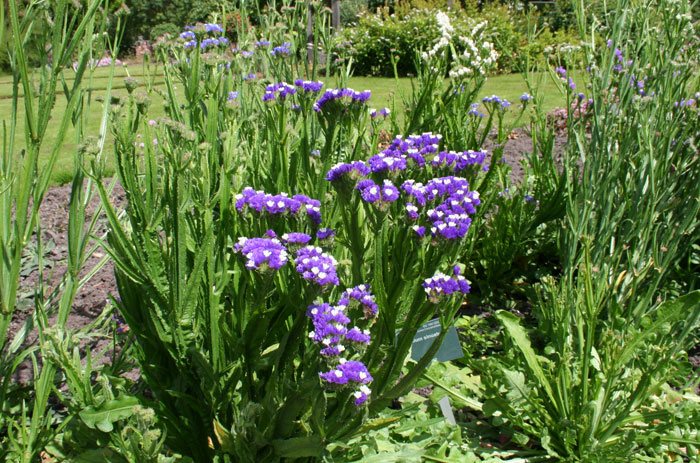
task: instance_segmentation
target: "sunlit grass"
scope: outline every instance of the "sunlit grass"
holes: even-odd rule
[[[403,99],[411,93],[411,82],[409,78],[402,78],[352,77],[347,84],[358,90],[368,89],[372,91],[372,98],[369,105],[376,108],[391,107],[394,100],[397,111],[401,109]],[[489,77],[479,97],[494,94],[515,102],[527,89],[523,76],[517,74]],[[68,132],[64,145],[55,165],[52,177],[53,184],[61,184],[69,182],[72,177],[74,168],[73,163],[74,154],[80,141],[72,127]],[[116,67],[113,89],[113,96],[124,99],[127,95],[123,80],[128,75],[144,81],[145,70],[142,64]],[[542,76],[539,90],[544,98],[543,102],[545,111],[564,104],[563,98],[553,82],[547,76]],[[8,118],[11,112],[12,76],[0,76],[0,112],[3,118]],[[107,84],[109,73],[107,68],[97,70],[91,80],[84,83],[92,90],[92,99],[102,95]],[[92,104],[85,136],[96,136],[99,132],[101,104]],[[152,93],[149,117],[156,118],[164,116],[162,100],[157,93]],[[48,151],[53,146],[52,142],[56,137],[58,128],[53,126],[48,129],[44,150]],[[59,95],[54,112],[59,115],[65,108],[65,100]],[[155,87],[162,87],[163,80],[162,75],[156,72],[152,82]],[[19,118],[17,130],[18,135],[23,133],[23,119]],[[18,137],[16,151],[22,150],[25,141]],[[111,137],[108,136],[106,147],[109,160]],[[335,81],[328,78],[327,82],[331,84]],[[66,79],[70,83],[70,75]]]

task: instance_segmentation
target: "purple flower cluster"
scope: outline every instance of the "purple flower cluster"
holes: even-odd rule
[[[316,93],[320,92],[323,86],[323,82],[317,81],[309,81],[300,79],[294,80],[294,85],[298,87],[304,91],[304,93]]]
[[[320,373],[320,377],[327,382],[340,385],[348,384],[348,382],[352,382],[362,384],[367,384],[373,380],[373,379],[366,367],[362,362],[356,361],[346,361],[340,363],[336,368],[324,373]]]
[[[221,34],[225,32],[224,31],[223,29],[220,25],[211,23],[206,23],[205,25],[204,23],[204,28],[207,33],[217,33]]]
[[[313,108],[315,112],[322,112],[324,107],[331,102],[335,101],[345,104],[359,103],[362,104],[369,100],[371,96],[371,92],[367,90],[359,92],[349,88],[344,88],[340,89],[327,89],[318,100],[314,103]]]
[[[366,319],[370,319],[376,317],[378,310],[378,306],[375,301],[374,295],[369,290],[369,286],[363,284],[346,290],[341,296],[339,300],[339,304],[347,307],[351,307],[354,301],[358,302],[360,306],[362,306],[364,315]]]
[[[482,101],[487,107],[495,107],[503,110],[511,106],[511,103],[506,99],[501,98],[495,95],[491,95],[483,98]]]
[[[265,213],[273,215],[297,215],[304,210],[313,223],[321,224],[320,202],[305,195],[295,195],[291,197],[286,193],[282,193],[275,195],[269,194],[262,191],[257,191],[250,187],[246,187],[242,192],[236,196],[235,208],[241,213],[247,208],[259,213]]]
[[[528,92],[524,93],[520,96],[520,101],[524,103],[526,103],[532,101],[533,98]]]
[[[267,40],[262,39],[260,40],[255,42],[254,45],[257,48],[262,48],[269,47],[271,43]]]
[[[335,236],[335,231],[330,228],[321,228],[317,231],[316,236],[316,238],[320,241],[332,241]]]
[[[683,108],[688,107],[692,107],[696,105],[696,99],[692,98],[690,98],[686,99],[684,98],[679,101],[674,102],[674,107],[679,107]]]
[[[426,215],[431,223],[430,231],[433,237],[439,237],[450,240],[459,239],[465,236],[471,224],[470,214],[474,214],[480,201],[478,192],[470,191],[467,180],[459,177],[442,177],[430,180],[426,185],[410,180],[403,183],[402,190],[414,199],[415,203],[422,207],[429,202],[441,199],[441,203],[435,207],[427,210]],[[419,217],[418,208],[412,202],[407,204],[407,212],[409,219],[415,220]],[[413,230],[421,237],[425,234],[425,227],[416,225]]]
[[[484,118],[486,115],[478,110],[480,104],[476,103],[472,103],[470,106],[470,110],[468,111],[468,115],[480,118]]]
[[[377,119],[375,118],[381,117],[385,118],[390,115],[391,112],[390,109],[385,107],[378,110],[374,109],[370,110],[369,114],[372,119]]]
[[[371,171],[375,173],[380,172],[402,171],[407,168],[407,160],[405,154],[400,154],[394,151],[389,151],[385,150],[369,158],[367,162]]]
[[[239,96],[239,92],[237,91],[231,91],[228,93],[227,100],[228,101],[230,101],[238,99]]]
[[[354,181],[360,179],[354,186],[364,202],[375,204],[382,210],[400,198],[401,192],[390,179],[376,180],[367,177],[371,174],[396,173],[408,169],[410,159],[419,169],[427,166],[436,167],[449,167],[455,172],[459,172],[473,165],[483,165],[487,154],[485,151],[437,152],[441,136],[430,133],[419,135],[412,135],[405,139],[400,136],[396,137],[386,149],[365,161],[357,161],[334,165],[327,173],[326,180],[335,182],[335,188],[342,192],[345,184],[339,182],[345,179]],[[433,237],[452,240],[464,237],[471,224],[470,214],[474,214],[476,206],[480,204],[478,192],[470,191],[468,181],[462,177],[435,177],[425,185],[414,180],[407,180],[400,187],[410,197],[405,204],[407,216],[410,220],[418,220],[424,206],[427,210],[425,215],[430,222],[430,232]],[[417,223],[412,229],[422,238],[426,232],[426,227]],[[425,207],[430,202],[438,200],[440,204]]]
[[[190,41],[195,40],[196,40],[196,36],[194,32],[191,30],[187,30],[183,32],[182,32],[179,37],[184,40]]]
[[[432,166],[437,167],[445,166],[446,167],[452,167],[455,172],[459,172],[473,165],[482,165],[484,162],[487,154],[486,151],[478,151],[468,150],[463,152],[445,151],[441,152],[436,155],[431,162]]]
[[[633,64],[633,60],[626,60],[621,49],[615,48],[614,53],[616,61],[617,59],[617,64],[613,67],[613,71],[620,73],[626,68],[631,66]]]
[[[309,243],[312,238],[308,234],[297,232],[287,233],[283,234],[281,238],[283,242],[289,245],[305,245]]]
[[[349,163],[339,163],[332,167],[327,173],[325,177],[327,181],[337,181],[343,178],[347,177],[353,180],[359,179],[369,174],[371,169],[362,161],[354,161]]]
[[[335,368],[327,372],[318,374],[326,382],[336,385],[347,385],[352,384],[359,385],[358,390],[354,392],[355,401],[355,405],[359,406],[366,402],[371,391],[367,386],[373,379],[366,367],[362,362],[356,361],[344,361],[344,359],[339,359],[341,360]]]
[[[374,203],[378,202],[389,203],[396,201],[399,197],[399,191],[390,180],[384,180],[381,186],[377,185],[373,180],[369,179],[358,181],[356,188],[360,193],[363,200],[369,203]]]
[[[442,298],[457,293],[468,294],[470,290],[469,282],[460,274],[461,272],[458,266],[455,266],[453,270],[453,276],[449,276],[441,272],[437,272],[434,276],[425,280],[422,285],[431,303],[439,303]]]
[[[221,46],[225,46],[229,44],[229,40],[224,35],[213,36],[217,34],[223,34],[224,30],[219,24],[206,24],[198,26],[186,26],[184,31],[179,35],[180,39],[185,40],[183,45],[185,49],[190,49],[196,47],[198,43],[198,38],[202,40],[199,43],[200,49],[204,51],[210,48],[215,48]]]
[[[284,42],[284,43],[278,46],[273,48],[270,52],[271,56],[287,56],[291,54],[291,46],[292,46],[290,42]]]
[[[265,92],[262,98],[263,102],[271,101],[277,99],[284,101],[287,96],[294,95],[297,91],[295,87],[285,82],[279,82],[281,83],[270,84],[266,86]]]
[[[323,252],[320,247],[310,246],[305,246],[297,251],[295,261],[296,269],[298,273],[302,275],[304,279],[316,283],[321,286],[334,285],[338,285],[339,281],[336,270],[337,262],[335,258],[329,254]]]
[[[252,238],[240,237],[236,245],[234,245],[234,251],[240,253],[247,259],[245,264],[246,268],[252,270],[265,271],[269,269],[277,270],[287,263],[288,257],[286,248],[275,238]]]
[[[353,393],[355,405],[359,406],[366,402],[371,391],[367,386],[373,379],[364,363],[343,357],[349,347],[362,348],[370,343],[371,337],[369,330],[356,326],[350,327],[351,320],[347,313],[354,302],[358,302],[363,308],[365,319],[376,317],[378,309],[373,296],[364,284],[344,291],[339,301],[335,306],[327,303],[317,303],[309,306],[306,314],[312,321],[313,329],[309,333],[309,338],[321,346],[320,355],[333,362],[334,366],[328,371],[319,373],[319,377],[328,384],[337,387],[351,386],[358,387]]]
[[[346,307],[340,304],[333,306],[327,303],[313,304],[307,309],[307,315],[311,320],[313,325],[313,329],[309,334],[309,338],[313,341],[323,346],[320,352],[324,357],[335,357],[340,355],[347,350],[344,341],[349,341],[358,345],[367,345],[370,341],[370,334],[368,330],[363,330],[356,326],[348,328],[351,320],[346,313]]]
[[[404,139],[402,136],[395,137],[387,148],[379,154],[385,157],[398,158],[407,158],[413,160],[420,168],[426,165],[426,157],[438,151],[438,147],[442,137],[428,132],[420,135],[411,135]]]

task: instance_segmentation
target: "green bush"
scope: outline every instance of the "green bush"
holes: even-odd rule
[[[338,38],[338,45],[337,52],[342,56],[352,58],[355,74],[360,75],[378,75],[389,76],[393,75],[393,68],[391,60],[392,55],[398,59],[397,68],[400,75],[415,74],[415,65],[414,60],[420,50],[429,48],[435,40],[439,37],[439,33],[433,12],[428,10],[417,10],[401,19],[394,16],[390,16],[384,11],[377,14],[366,14],[361,16],[355,27],[346,28]]]
[[[391,58],[392,54],[398,61],[396,70],[400,76],[416,74],[415,60],[421,51],[429,50],[440,36],[435,16],[438,10],[432,9],[414,9],[405,14],[389,14],[389,9],[380,9],[376,14],[367,13],[359,17],[357,24],[344,30],[337,39],[335,51],[344,60],[352,60],[354,71],[356,75],[392,76],[394,72]],[[525,17],[521,14],[510,10],[504,6],[493,5],[482,8],[477,14],[475,9],[452,11],[448,13],[455,31],[454,36],[465,35],[477,24],[483,21],[488,22],[483,36],[495,45],[495,49],[499,54],[496,72],[518,72],[526,62],[525,58],[530,56],[530,62],[543,59],[543,53],[546,47],[554,48],[558,45],[578,42],[572,35],[562,30],[554,33],[546,27],[542,30],[535,41],[529,42],[527,38]],[[458,45],[457,52],[461,52]]]

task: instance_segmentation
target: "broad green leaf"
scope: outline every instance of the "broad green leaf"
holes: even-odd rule
[[[113,424],[118,421],[128,418],[134,413],[134,407],[140,403],[136,397],[129,396],[111,400],[104,403],[98,407],[88,407],[79,413],[80,417],[87,426],[91,429],[98,429],[107,433],[113,431]]]
[[[556,401],[550,384],[544,372],[527,336],[518,319],[515,315],[505,311],[498,311],[497,316],[510,336],[518,347],[524,356],[528,367],[530,371],[536,378],[539,386],[544,389],[551,403],[556,405]]]
[[[313,436],[309,436],[307,437],[300,437],[281,440],[276,440],[272,442],[276,455],[280,457],[287,458],[319,457],[322,453],[324,448],[319,437]]]

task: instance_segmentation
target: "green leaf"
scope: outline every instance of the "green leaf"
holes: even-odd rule
[[[118,421],[128,418],[134,413],[134,407],[139,404],[138,398],[128,396],[108,401],[97,407],[88,407],[79,413],[80,417],[87,426],[91,429],[97,429],[107,433],[113,431],[113,424]]]
[[[497,316],[512,339],[525,357],[526,363],[530,371],[538,381],[538,385],[544,389],[551,403],[556,406],[556,401],[550,384],[525,332],[516,316],[506,311],[498,311]]]
[[[319,437],[315,436],[309,436],[307,437],[300,437],[281,440],[276,440],[272,442],[276,455],[280,457],[289,458],[318,457],[322,454],[324,448]]]
[[[219,421],[215,419],[213,423],[214,431],[216,437],[219,444],[224,452],[231,453],[235,453],[235,448],[234,437],[231,432],[230,432],[223,427]]]

